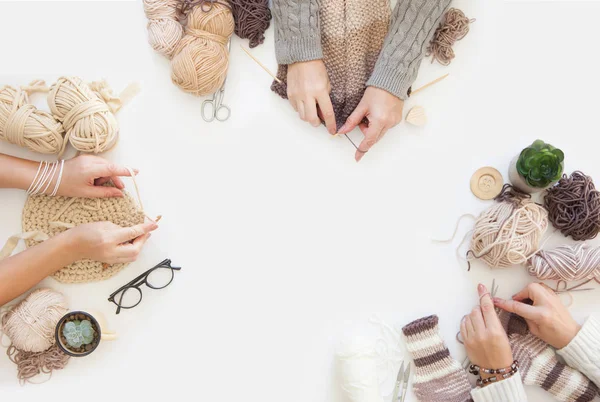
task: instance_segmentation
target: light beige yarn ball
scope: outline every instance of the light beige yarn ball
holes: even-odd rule
[[[183,36],[184,32],[183,27],[178,19],[178,0],[143,0],[144,9],[149,21],[147,25],[148,35],[148,40],[153,49],[169,58],[171,58],[174,51],[177,45]]]
[[[52,113],[63,125],[70,143],[76,149],[83,152],[101,153],[110,149],[117,142],[119,130],[118,123],[110,107],[99,92],[92,90],[90,86],[79,77],[61,77],[51,87],[48,96],[48,103]]]
[[[23,300],[4,315],[2,319],[2,329],[6,335],[10,338],[12,345],[21,351],[28,352],[43,352],[50,348],[55,342],[55,329],[58,322],[68,311],[68,307],[65,298],[61,293],[48,289],[37,289],[31,293]]]
[[[72,198],[57,196],[37,195],[28,197],[23,211],[22,220],[23,232],[40,231],[52,237],[63,232],[68,228],[91,222],[109,221],[123,227],[130,227],[144,222],[145,216],[138,203],[126,193],[124,197],[102,198],[103,199]],[[65,283],[79,283],[103,280],[113,276],[123,269],[128,264],[121,264],[107,265],[97,261],[80,260],[60,270],[52,275],[57,281]],[[31,239],[26,241],[27,247],[31,247],[40,242]]]
[[[66,143],[64,130],[62,125],[48,113],[37,109],[34,105],[30,104],[26,88],[17,89],[9,86],[0,88],[0,139],[29,149],[33,151],[45,154],[60,154],[64,149]],[[44,84],[40,82],[36,84]]]
[[[201,5],[195,7],[188,16],[188,22],[183,39],[178,44],[171,62],[172,68],[172,82],[185,91],[200,96],[205,96],[216,92],[224,83],[228,69],[229,57],[227,46],[230,37],[234,31],[234,21],[231,10],[228,6],[218,3],[212,3],[211,11],[204,11]]]

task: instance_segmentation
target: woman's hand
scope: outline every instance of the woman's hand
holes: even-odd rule
[[[131,262],[136,260],[144,244],[150,236],[150,233],[159,227],[155,222],[148,221],[135,226],[124,228],[109,222],[99,222],[80,225],[63,233],[70,239],[71,251],[75,255],[75,260],[86,259],[103,262],[110,264]]]
[[[117,165],[100,157],[91,155],[82,155],[75,158],[65,161],[62,180],[59,188],[57,194],[62,196],[75,197],[98,198],[103,197],[122,197],[123,193],[124,185],[119,176],[130,176],[130,172],[125,167]],[[106,187],[102,185],[112,180],[115,187]],[[138,171],[134,169],[136,175]]]
[[[333,108],[329,94],[331,90],[329,78],[323,60],[313,60],[311,61],[293,63],[288,66],[287,79],[287,92],[288,98],[292,106],[298,113],[301,119],[317,127],[322,123],[317,110],[317,104],[320,110],[321,115],[330,134],[336,134],[336,123]]]
[[[494,304],[501,309],[514,313],[524,318],[528,324],[530,332],[555,348],[561,349],[568,345],[573,338],[577,335],[581,327],[572,317],[568,311],[554,291],[544,284],[534,283],[529,285],[517,294],[513,296],[512,300],[505,300],[498,298],[494,298]],[[533,306],[522,302],[526,299],[533,300]]]
[[[360,103],[355,110],[348,118],[346,122],[338,131],[341,134],[346,134],[353,130],[356,126],[359,126],[365,137],[356,151],[355,158],[358,163],[366,153],[383,137],[388,130],[401,122],[403,110],[404,101],[384,90],[374,87],[368,87],[365,92]],[[364,117],[368,118],[369,124],[361,123]]]
[[[478,291],[480,298],[480,305],[474,308],[471,313],[463,318],[460,328],[461,335],[469,358],[472,363],[483,368],[496,369],[508,367],[514,362],[507,335],[502,326],[495,310],[490,294],[484,285],[479,284]],[[492,376],[481,372],[480,375],[484,378]]]

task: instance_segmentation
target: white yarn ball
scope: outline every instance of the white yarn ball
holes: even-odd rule
[[[41,352],[50,348],[55,342],[55,329],[58,322],[68,311],[66,300],[62,294],[50,289],[38,289],[29,294],[29,296],[11,309],[2,319],[2,330],[10,339],[12,343],[18,350],[28,352]]]
[[[377,360],[378,356],[373,346],[359,337],[348,341],[344,342],[340,347],[337,354],[341,378],[341,387],[346,393],[349,399],[353,402],[383,402],[380,390],[377,372]]]

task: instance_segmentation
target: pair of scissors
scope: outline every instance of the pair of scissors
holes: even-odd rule
[[[405,401],[406,395],[408,388],[408,384],[410,376],[411,366],[409,362],[408,367],[404,371],[404,362],[402,362],[397,377],[397,379],[392,399],[392,402],[398,401],[403,402]]]
[[[224,92],[225,90],[226,78],[218,91],[214,93],[211,99],[208,99],[202,102],[201,114],[204,121],[209,122],[216,120],[222,122],[228,120],[231,114],[231,109],[227,105],[223,104]],[[228,44],[228,48],[230,51],[231,43],[231,39]]]

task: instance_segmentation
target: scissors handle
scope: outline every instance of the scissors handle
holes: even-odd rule
[[[229,118],[231,114],[231,110],[227,105],[221,104],[217,109],[215,115],[215,117],[218,121],[223,122],[229,119]]]
[[[214,100],[205,100],[202,102],[201,113],[202,117],[204,121],[208,122],[212,122],[216,118],[217,112],[217,108],[216,110]],[[207,112],[207,108],[208,106],[208,110]]]

